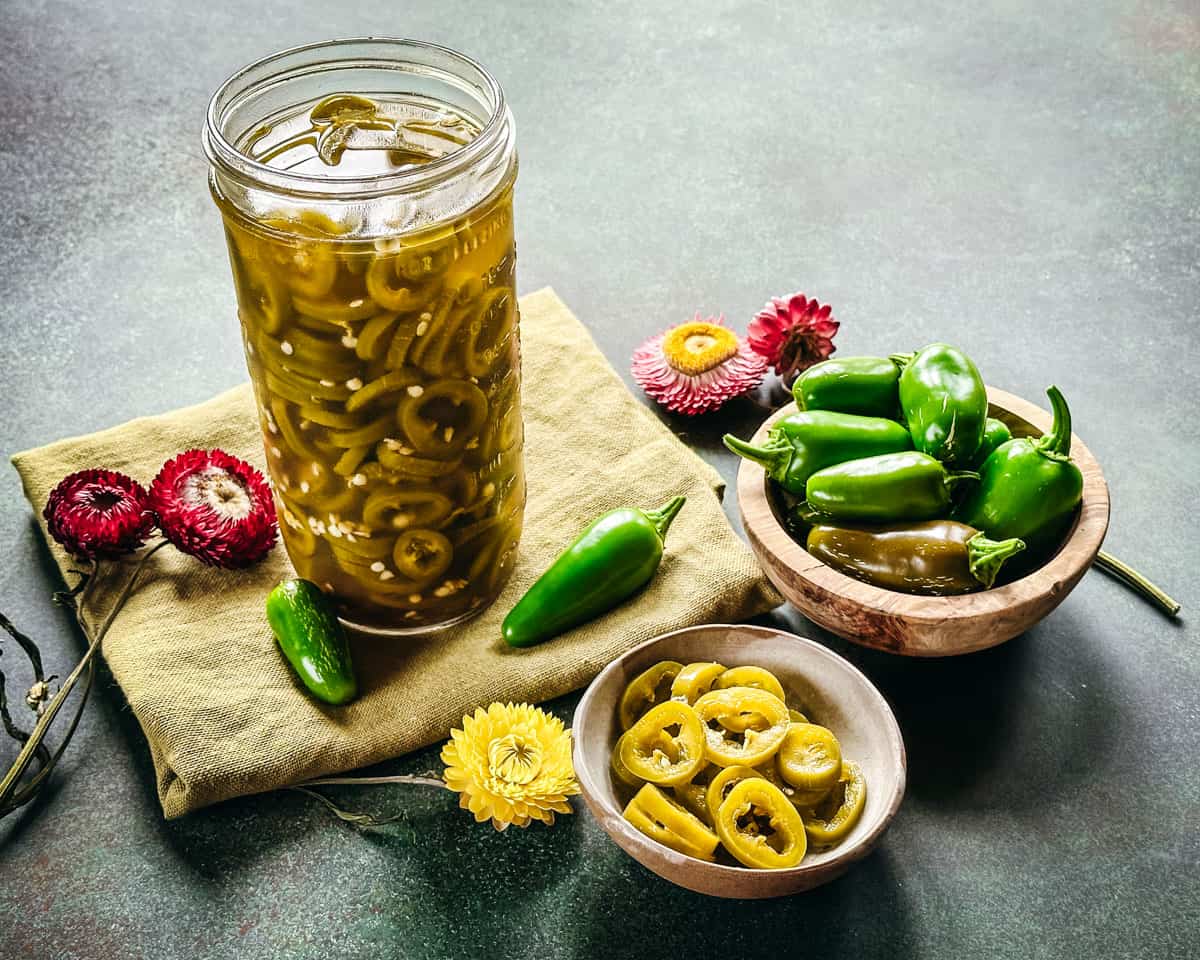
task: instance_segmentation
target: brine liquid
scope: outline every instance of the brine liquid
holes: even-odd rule
[[[454,221],[381,239],[359,239],[360,227],[298,204],[251,220],[218,197],[224,213],[248,364],[255,389],[284,542],[298,573],[335,595],[348,621],[382,629],[424,629],[459,621],[494,599],[511,571],[521,530],[525,497],[519,388],[519,343],[510,179],[498,192]],[[376,103],[344,95],[323,101],[304,114],[256,131],[243,149],[270,165],[333,176],[385,172],[432,161],[472,139],[478,129],[456,114],[414,101]]]

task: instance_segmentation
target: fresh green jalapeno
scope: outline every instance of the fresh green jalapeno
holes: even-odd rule
[[[833,358],[817,363],[800,374],[793,387],[793,395],[800,410],[826,410],[871,417],[895,418],[899,411],[898,384],[900,372],[897,363],[888,358],[861,356]]]
[[[969,468],[977,471],[982,464],[993,451],[1012,438],[1012,433],[1004,422],[996,418],[988,417],[985,422],[984,433],[979,447]]]
[[[762,465],[768,476],[789,493],[803,497],[808,478],[818,470],[849,460],[912,449],[912,441],[907,431],[901,424],[881,418],[820,410],[813,410],[793,414],[780,420],[769,432],[767,442],[758,447],[727,434],[724,438],[725,445],[740,456]]]
[[[1066,402],[1058,388],[1051,386],[1047,392],[1055,413],[1051,431],[1039,439],[1021,438],[1010,440],[992,453],[980,468],[980,483],[955,512],[955,519],[978,529],[993,538],[1018,538],[1026,542],[1030,552],[1029,563],[1040,562],[1058,547],[1071,524],[1082,498],[1083,480],[1081,472],[1070,458],[1071,435],[1071,415]]]
[[[806,485],[807,505],[819,514],[839,519],[877,522],[930,519],[949,512],[951,504],[950,490],[954,484],[967,480],[978,480],[979,474],[970,471],[948,472],[941,462],[923,453],[911,451],[860,459],[826,468],[813,474]]]
[[[971,463],[982,441],[988,407],[986,388],[974,363],[959,349],[943,343],[934,343],[911,355],[895,355],[893,359],[904,366],[898,382],[900,404],[916,450],[954,467],[964,467]]]

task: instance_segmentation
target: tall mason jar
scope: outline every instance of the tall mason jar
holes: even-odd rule
[[[498,82],[479,64],[449,49],[408,39],[354,39],[309,45],[264,58],[228,78],[211,99],[204,133],[211,191],[223,217],[248,367],[253,383],[284,543],[297,572],[333,595],[347,624],[384,635],[430,632],[463,621],[494,600],[513,568],[525,504],[512,195],[517,166],[513,121]]]

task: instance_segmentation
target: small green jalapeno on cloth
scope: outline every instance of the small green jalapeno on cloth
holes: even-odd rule
[[[995,450],[980,467],[980,482],[955,513],[955,518],[997,539],[1018,537],[1028,544],[1031,562],[1038,562],[1056,549],[1070,525],[1082,498],[1083,480],[1081,472],[1070,458],[1071,435],[1071,415],[1066,402],[1058,388],[1052,385],[1047,391],[1055,416],[1050,432],[1039,439],[1019,438],[1008,441]]]
[[[818,524],[809,531],[806,547],[809,553],[844,574],[885,589],[931,596],[957,595],[991,587],[1003,563],[1026,547],[1018,537],[996,542],[971,526],[948,520],[929,521],[868,528]]]
[[[970,471],[949,472],[938,460],[920,452],[909,451],[859,459],[829,467],[814,473],[806,484],[807,506],[820,515],[839,519],[874,522],[931,519],[948,513],[951,503],[950,489],[953,485],[964,480],[977,480],[979,475]]]
[[[733,452],[764,467],[769,477],[790,493],[803,497],[808,477],[818,470],[849,460],[912,449],[912,440],[907,430],[900,423],[882,418],[812,409],[793,414],[779,421],[772,429],[765,444],[756,446],[726,434],[723,442]]]
[[[986,388],[975,364],[959,349],[943,343],[934,343],[910,355],[895,354],[892,359],[903,366],[899,381],[900,407],[912,437],[914,449],[953,466],[965,466],[971,463],[982,440],[988,407]]]
[[[890,358],[860,356],[828,359],[810,367],[801,374],[793,386],[793,395],[800,410],[825,410],[872,417],[893,418],[899,414],[898,382],[900,373],[899,365]]]
[[[521,647],[534,645],[599,616],[621,603],[645,585],[654,575],[662,559],[665,537],[671,523],[685,502],[685,497],[677,496],[659,510],[645,511],[633,508],[622,508],[609,512],[593,522],[534,584],[504,619],[501,630],[509,646]]]
[[[267,618],[278,644],[298,678],[313,696],[331,705],[342,705],[354,699],[357,694],[357,686],[346,636],[330,601],[316,585],[306,580],[296,579],[282,581],[269,594],[266,604]]]

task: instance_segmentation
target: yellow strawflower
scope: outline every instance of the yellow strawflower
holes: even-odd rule
[[[555,813],[571,813],[567,797],[579,793],[571,758],[571,734],[559,719],[529,704],[492,704],[488,709],[477,708],[473,716],[464,716],[462,729],[454,729],[441,754],[446,785],[460,794],[460,806],[470,811],[478,823],[490,819],[497,830],[505,830],[510,824],[526,828],[534,819],[552,825]]]

